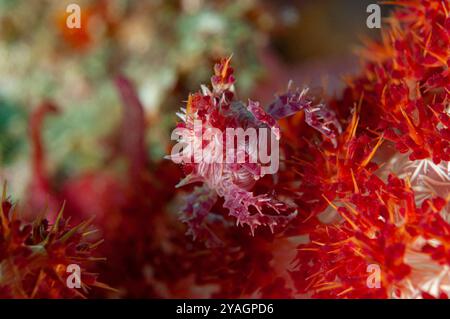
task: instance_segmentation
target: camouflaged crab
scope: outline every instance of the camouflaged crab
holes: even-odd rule
[[[202,85],[202,90],[189,96],[186,107],[177,115],[182,119],[177,128],[185,132],[179,135],[178,142],[188,145],[199,143],[199,149],[186,148],[173,153],[169,158],[181,164],[188,175],[177,186],[181,186],[195,182],[203,182],[203,189],[196,191],[184,210],[182,219],[190,225],[190,233],[195,237],[200,225],[207,219],[217,196],[224,199],[223,205],[236,220],[238,225],[248,225],[252,233],[259,225],[267,225],[272,231],[275,226],[284,225],[295,216],[295,212],[288,213],[289,208],[270,194],[255,194],[251,191],[257,181],[265,176],[264,163],[248,161],[240,162],[235,158],[244,151],[244,159],[249,159],[254,151],[248,140],[243,139],[244,146],[235,144],[230,148],[228,143],[220,138],[211,140],[209,144],[195,139],[211,127],[224,133],[231,128],[244,130],[265,128],[270,129],[271,137],[279,140],[281,136],[278,120],[304,109],[307,123],[335,143],[335,136],[341,129],[334,113],[321,103],[316,103],[308,94],[308,89],[297,91],[290,90],[284,95],[277,97],[274,103],[269,106],[266,112],[259,102],[250,100],[246,103],[237,100],[234,87],[235,79],[229,57],[214,66],[214,75],[211,79],[212,89]],[[215,156],[220,152],[234,156],[231,161],[208,161],[204,159]],[[202,123],[201,131],[197,132],[195,126],[196,121]],[[202,154],[201,160],[195,160],[198,151]],[[275,144],[271,144],[272,152]]]

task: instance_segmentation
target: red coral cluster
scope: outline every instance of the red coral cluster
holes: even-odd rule
[[[446,276],[440,276],[446,265],[450,264],[448,245],[450,241],[450,226],[438,213],[447,202],[440,198],[424,201],[420,207],[416,206],[413,190],[402,180],[390,175],[387,185],[374,175],[370,175],[358,192],[341,199],[332,205],[342,220],[338,223],[318,225],[309,235],[310,243],[299,246],[298,262],[300,266],[294,274],[299,288],[303,293],[312,292],[313,297],[383,298],[392,297],[415,298],[430,295],[436,297],[447,297]],[[380,281],[377,288],[370,284],[370,264],[380,269]],[[424,260],[430,269],[420,269]],[[421,257],[420,262],[413,260]]]
[[[368,44],[362,74],[348,80],[348,86],[342,98],[312,105],[315,99],[298,92],[282,95],[262,114],[269,118],[266,123],[280,127],[282,152],[285,160],[270,187],[276,191],[278,200],[298,210],[297,218],[293,219],[272,237],[248,239],[259,243],[259,250],[245,250],[250,259],[263,249],[272,272],[275,267],[272,259],[283,246],[281,242],[300,242],[296,258],[284,264],[284,271],[271,273],[271,284],[260,278],[253,293],[265,291],[265,287],[271,287],[271,296],[330,298],[448,298],[450,227],[441,214],[447,204],[449,189],[441,184],[439,196],[431,192],[418,198],[410,182],[418,176],[395,177],[396,171],[386,172],[381,168],[399,153],[408,153],[410,164],[425,165],[412,161],[432,159],[436,164],[449,160],[449,32],[448,1],[424,1],[398,2],[401,7],[393,15],[383,33],[381,42]],[[196,203],[202,203],[202,193],[197,190],[189,199],[184,219],[199,233],[201,224],[192,224]],[[209,198],[197,207],[201,221],[209,217],[213,199]],[[216,82],[227,89],[235,80],[221,81],[219,74],[228,64],[228,60],[216,67]],[[216,103],[202,103],[205,110],[216,111]],[[221,118],[220,113],[214,117],[218,123],[231,123]],[[386,152],[393,144],[398,151]],[[378,277],[371,276],[371,269],[376,269]],[[279,242],[279,247],[273,246],[267,242]],[[205,182],[204,177],[193,181]],[[211,95],[207,92],[200,99]]]
[[[450,91],[449,50],[450,34],[449,1],[416,0],[405,2],[398,2],[399,7],[388,20],[388,25],[383,28],[381,42],[368,43],[362,55],[365,59],[364,75],[348,80],[348,88],[346,92],[346,104],[362,99],[362,126],[371,130],[384,133],[384,137],[395,143],[399,152],[404,153],[410,152],[410,160],[430,158],[436,163],[450,160],[450,116],[448,95]]]
[[[91,288],[96,287],[104,289],[112,289],[97,280],[97,274],[91,272],[95,263],[104,259],[93,256],[94,252],[102,240],[95,241],[89,240],[89,235],[96,231],[91,226],[92,220],[85,221],[74,227],[69,226],[69,220],[63,218],[63,208],[52,225],[44,218],[37,218],[31,223],[25,222],[18,217],[17,209],[3,196],[0,208],[0,267],[1,271],[0,282],[0,298],[85,298]],[[77,265],[80,270],[79,276],[80,286],[69,286],[67,282],[71,274],[70,265]],[[72,281],[76,283],[78,278]]]
[[[402,180],[390,174],[386,180],[379,179],[381,169],[396,153],[385,152],[392,143],[399,152],[408,154],[410,163],[418,166],[427,164],[413,161],[432,159],[436,164],[449,160],[449,72],[449,28],[448,1],[424,1],[398,2],[403,7],[396,10],[382,33],[382,41],[369,44],[364,52],[365,62],[362,75],[349,80],[343,99],[330,102],[347,123],[347,129],[339,139],[338,147],[333,150],[310,140],[305,144],[312,145],[306,152],[298,151],[296,166],[300,177],[300,187],[295,187],[298,202],[309,215],[305,220],[308,242],[299,246],[298,268],[294,273],[295,281],[300,292],[312,297],[327,298],[447,298],[449,294],[447,286],[450,281],[448,251],[449,244],[449,225],[440,214],[446,205],[450,189],[442,184],[441,198],[431,192],[419,201],[409,181],[418,177],[410,174]],[[370,285],[372,264],[380,270],[378,286]],[[348,122],[344,119],[348,113],[353,113]],[[433,182],[430,175],[427,183]]]

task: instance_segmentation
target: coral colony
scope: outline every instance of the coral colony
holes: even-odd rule
[[[189,173],[177,186],[181,186],[195,182],[202,182],[204,190],[197,189],[200,198],[190,200],[196,202],[197,207],[188,206],[186,212],[192,209],[190,220],[194,219],[198,222],[209,214],[207,208],[214,204],[214,196],[221,196],[224,201],[223,206],[229,210],[229,215],[235,217],[238,225],[249,225],[252,234],[259,225],[269,226],[272,231],[275,226],[286,223],[296,215],[293,208],[289,214],[281,214],[289,210],[285,205],[267,194],[255,195],[250,191],[254,184],[267,173],[274,174],[278,171],[278,144],[272,141],[280,139],[280,128],[277,120],[304,110],[306,123],[329,138],[335,143],[335,134],[333,129],[340,133],[340,126],[333,111],[327,109],[324,104],[314,104],[307,95],[308,89],[290,92],[278,97],[275,102],[268,107],[268,112],[264,111],[259,102],[249,100],[247,104],[236,100],[233,87],[235,81],[229,58],[215,65],[215,73],[211,80],[212,91],[203,85],[201,92],[189,96],[187,105],[179,115],[183,121],[178,126],[185,131],[180,133],[182,146],[199,144],[199,147],[186,147],[179,153],[172,154],[171,159],[182,164]],[[210,143],[205,146],[201,131],[197,135],[195,121],[219,131],[226,131],[224,140],[221,133],[210,137]],[[268,156],[267,150],[270,149],[271,163],[276,160],[277,163],[267,170],[256,159],[256,151],[264,146],[264,157]],[[237,144],[233,143],[235,134],[229,135],[230,128],[253,133],[253,138],[237,134]],[[202,161],[196,161],[197,148],[202,152]],[[207,160],[217,157],[217,153],[221,154],[219,160]],[[251,213],[252,206],[258,213]],[[268,210],[272,213],[264,214],[263,210]],[[270,148],[267,140],[270,134]],[[270,133],[262,128],[270,128]],[[222,160],[225,152],[226,162]],[[204,198],[206,205],[201,205]]]
[[[63,207],[60,211],[54,223],[50,224],[44,217],[37,217],[32,223],[25,223],[18,217],[20,213],[3,192],[0,209],[0,235],[0,253],[1,261],[0,298],[70,298],[79,297],[84,298],[92,287],[96,287],[113,290],[106,285],[97,281],[97,274],[87,271],[92,264],[100,261],[104,258],[95,257],[93,252],[101,242],[89,240],[89,236],[97,230],[91,228],[91,220],[87,220],[71,228],[68,219],[63,218]],[[70,278],[66,278],[71,265],[75,265],[80,270],[79,277],[74,279],[73,287],[70,282]],[[76,287],[79,289],[70,289]]]
[[[98,169],[63,178],[48,170],[41,133],[45,115],[58,109],[51,103],[43,103],[33,114],[30,127],[33,156],[33,172],[27,198],[14,206],[4,193],[0,213],[0,296],[10,298],[71,297],[254,298],[448,298],[450,294],[450,98],[450,6],[448,0],[414,0],[394,2],[397,6],[382,28],[380,41],[367,42],[360,53],[362,64],[359,74],[345,78],[345,88],[340,98],[324,98],[308,88],[294,89],[293,83],[268,106],[253,100],[240,100],[231,57],[220,60],[214,66],[211,84],[189,95],[178,116],[180,120],[172,136],[177,142],[165,161],[154,161],[146,152],[144,110],[131,81],[121,75],[115,79],[123,110],[120,130],[111,138],[112,154]],[[81,272],[80,288],[68,288],[66,283],[72,273],[66,271],[71,263],[79,265]],[[22,216],[35,216],[30,224]],[[100,235],[92,231],[91,224],[100,230]]]

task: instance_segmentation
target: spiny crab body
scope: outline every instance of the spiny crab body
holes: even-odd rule
[[[281,136],[278,120],[303,110],[307,113],[306,120],[308,124],[322,133],[335,143],[335,133],[340,131],[340,126],[335,117],[334,113],[323,104],[314,103],[313,99],[307,95],[308,89],[301,91],[289,91],[284,95],[278,96],[274,103],[269,106],[267,113],[259,102],[249,100],[247,104],[235,99],[233,70],[230,66],[230,59],[225,59],[214,66],[215,73],[211,80],[212,90],[203,85],[201,92],[190,95],[186,106],[178,116],[184,121],[178,125],[179,133],[178,142],[189,146],[169,156],[174,161],[182,164],[188,175],[178,186],[196,182],[204,182],[202,194],[209,191],[224,199],[223,205],[236,220],[238,225],[248,225],[252,233],[259,225],[266,225],[272,229],[276,226],[284,224],[295,216],[295,212],[273,196],[266,194],[255,195],[251,190],[257,181],[265,175],[277,173],[278,163],[269,169],[261,161],[261,145],[267,142],[266,154],[270,152],[271,160],[278,161],[278,142]],[[250,143],[250,139],[238,140],[234,145],[234,137],[230,138],[229,129],[245,131],[252,129],[259,133],[257,146]],[[183,214],[190,216],[189,220],[202,223],[209,213],[201,210],[206,206],[199,204],[196,206],[188,205]],[[210,129],[220,133],[213,136],[207,144],[201,137],[205,134],[211,137]],[[201,129],[196,128],[197,123],[201,123]],[[210,161],[219,157],[220,161]],[[264,130],[270,132],[263,135]],[[206,205],[211,209],[212,205]]]

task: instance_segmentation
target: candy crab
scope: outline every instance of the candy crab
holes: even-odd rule
[[[271,194],[254,194],[251,190],[260,179],[267,175],[276,173],[279,165],[279,142],[281,135],[278,120],[303,110],[306,115],[306,122],[335,143],[335,136],[341,129],[334,113],[321,103],[316,103],[308,94],[308,89],[297,91],[290,90],[284,95],[278,96],[274,103],[269,106],[266,112],[259,102],[250,100],[246,103],[237,100],[234,88],[235,79],[229,58],[218,62],[214,68],[214,75],[211,79],[212,89],[202,85],[202,90],[189,96],[186,107],[177,115],[182,119],[172,137],[177,138],[179,143],[175,146],[170,157],[173,161],[182,164],[187,175],[178,185],[179,187],[191,183],[200,182],[204,185],[192,194],[188,204],[185,208],[183,220],[190,224],[190,233],[195,237],[200,225],[208,219],[209,212],[218,197],[223,198],[223,207],[229,210],[229,215],[235,218],[238,225],[249,225],[252,234],[259,225],[268,226],[273,231],[274,227],[284,225],[295,217],[295,209],[290,208]],[[243,132],[243,138],[238,137],[235,145],[235,136],[229,134],[230,130]],[[267,149],[271,152],[269,160],[272,167],[266,168],[264,158],[268,156]],[[208,136],[209,141],[203,140],[202,135]],[[261,157],[261,150],[264,146],[265,151]],[[197,123],[201,124],[199,129]]]

